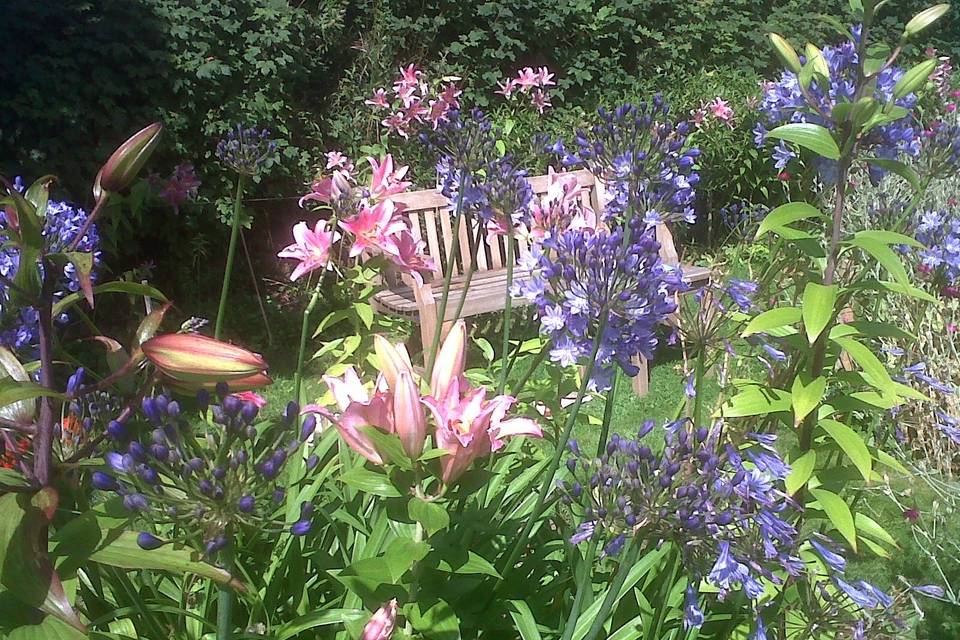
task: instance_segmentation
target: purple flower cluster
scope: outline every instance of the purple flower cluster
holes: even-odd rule
[[[112,420],[105,429],[116,448],[105,455],[108,470],[94,472],[92,482],[95,488],[119,494],[126,508],[156,526],[175,525],[188,542],[211,557],[231,543],[230,535],[239,531],[279,531],[281,526],[276,520],[286,496],[283,486],[276,481],[284,475],[286,463],[294,456],[301,455],[301,447],[313,432],[316,424],[313,417],[307,417],[300,432],[291,435],[291,427],[296,424],[300,408],[293,402],[289,403],[279,424],[271,425],[255,424],[259,407],[230,394],[226,384],[218,386],[219,404],[209,405],[211,395],[204,391],[198,393],[198,406],[211,427],[198,434],[181,412],[180,403],[163,394],[144,398],[142,405],[143,420]],[[310,532],[313,504],[303,503],[300,518],[287,529],[294,535],[302,536]],[[152,534],[143,534],[141,546],[152,549],[164,543]],[[319,461],[312,456],[306,462],[307,468],[313,468]],[[147,435],[137,438],[137,431],[145,431]]]
[[[175,214],[179,214],[180,206],[187,202],[196,199],[201,182],[192,164],[184,163],[176,166],[170,176],[165,181],[157,175],[150,176],[150,183],[158,196],[172,207]]]
[[[736,237],[748,240],[753,238],[761,221],[765,218],[770,209],[766,205],[747,202],[734,202],[720,209],[719,214],[723,225]]]
[[[626,239],[622,230],[568,229],[545,238],[541,247],[535,245],[523,262],[532,271],[529,278],[515,283],[514,294],[525,298],[537,305],[542,332],[552,339],[550,359],[566,367],[583,362],[589,358],[598,335],[600,342],[590,383],[592,388],[602,390],[608,389],[617,364],[627,375],[635,376],[639,369],[629,360],[638,354],[650,359],[657,344],[656,327],[677,308],[673,295],[684,287],[681,270],[661,263],[654,227],[644,230],[637,230]]]
[[[37,345],[39,315],[34,307],[15,308],[10,304],[8,288],[0,283],[0,344],[19,351],[32,352]],[[88,215],[84,210],[63,201],[50,200],[48,204],[42,233],[44,237],[44,253],[54,253],[65,250],[76,238]],[[16,275],[20,265],[20,250],[12,246],[1,246],[0,251],[0,275],[12,280]],[[96,280],[96,270],[100,263],[99,236],[94,224],[87,231],[76,247],[76,251],[92,253],[94,262],[92,278]],[[62,271],[62,277],[58,279],[55,296],[61,298],[68,293],[79,291],[80,283],[73,264],[66,263]],[[5,211],[0,210],[0,232],[8,225]],[[13,184],[20,192],[24,191],[24,185],[18,177]],[[66,315],[58,319],[66,322]]]
[[[956,287],[960,281],[960,218],[955,214],[943,211],[928,210],[922,213],[914,233],[916,239],[926,247],[917,250],[922,270],[930,274],[941,287]]]
[[[526,222],[530,215],[530,206],[534,195],[525,171],[516,167],[509,155],[501,156],[496,151],[497,135],[488,116],[477,108],[465,113],[457,111],[450,112],[449,118],[433,132],[421,134],[421,138],[429,149],[438,155],[437,165],[438,189],[454,203],[458,200],[463,179],[463,206],[465,211],[476,216],[494,230],[504,232],[509,221],[516,225]]]
[[[923,156],[928,164],[930,175],[940,178],[945,178],[956,174],[960,168],[960,125],[940,121],[932,124],[925,132],[925,138],[923,148]]]
[[[654,452],[643,439],[654,427],[652,420],[645,423],[634,439],[613,435],[603,455],[595,459],[582,455],[576,441],[569,446],[573,454],[566,464],[576,480],[563,484],[566,502],[581,505],[584,520],[570,542],[578,543],[596,536],[605,542],[605,555],[613,555],[628,535],[655,545],[672,541],[691,580],[684,609],[687,627],[699,627],[704,620],[695,593],[702,579],[717,589],[719,599],[741,590],[757,609],[766,584],[782,585],[786,576],[800,576],[805,563],[797,556],[798,532],[790,522],[797,510],[781,485],[790,470],[773,448],[774,436],[754,433],[751,446],[744,451],[729,444],[720,444],[720,428],[709,430],[684,420],[666,425],[663,451]]]
[[[259,130],[255,127],[245,128],[239,124],[227,133],[226,137],[220,140],[216,148],[215,156],[228,167],[240,174],[252,176],[257,174],[264,169],[268,162],[273,159],[277,146],[276,141],[272,140],[268,129]]]
[[[754,131],[757,147],[765,143],[768,130],[783,124],[804,122],[817,124],[830,128],[834,127],[833,112],[838,105],[852,103],[855,96],[858,70],[860,62],[856,43],[859,38],[859,28],[855,27],[850,39],[836,46],[825,46],[821,53],[829,69],[829,86],[825,86],[820,78],[814,77],[805,96],[796,73],[785,71],[778,80],[765,83],[760,108],[762,119]],[[861,142],[861,148],[880,158],[895,159],[905,156],[917,157],[921,149],[921,129],[912,117],[905,117],[891,123],[875,127],[867,133]],[[884,104],[893,99],[893,89],[905,73],[901,68],[891,67],[880,71],[874,81],[873,98]],[[781,142],[774,149],[773,158],[776,169],[784,169],[796,155]],[[828,182],[835,181],[836,162],[820,158],[818,166],[822,179]],[[917,97],[912,93],[895,101],[897,106],[910,110],[917,104]],[[884,171],[871,165],[871,177],[876,180]]]
[[[651,101],[637,106],[626,104],[611,112],[601,109],[599,113],[601,122],[588,131],[579,131],[575,139],[576,148],[570,151],[559,141],[549,146],[547,150],[558,155],[565,167],[585,166],[603,180],[607,198],[604,209],[607,220],[639,217],[652,224],[682,220],[692,224],[696,218],[693,206],[699,176],[694,167],[701,152],[695,148],[686,148],[690,125],[686,122],[673,123],[669,118],[669,109],[658,93]]]

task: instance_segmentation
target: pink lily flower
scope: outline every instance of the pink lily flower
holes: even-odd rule
[[[438,273],[438,268],[434,260],[425,254],[426,244],[421,240],[416,240],[408,229],[404,229],[399,232],[386,238],[384,253],[396,268],[398,272],[410,274],[418,284],[423,285],[423,274]]]
[[[734,113],[728,102],[723,100],[718,95],[714,100],[707,104],[707,108],[714,117],[731,127],[733,126]]]
[[[330,151],[326,153],[326,169],[343,169],[350,173],[353,169],[353,165],[348,158],[341,151]]]
[[[531,95],[531,101],[534,107],[536,107],[539,113],[543,114],[546,108],[551,107],[552,104],[548,95],[540,89],[534,89]]]
[[[439,97],[440,100],[452,108],[459,108],[459,102],[458,98],[463,92],[455,82],[450,82],[444,85]]]
[[[509,98],[517,86],[517,82],[513,79],[509,78],[502,82],[498,82],[499,89],[494,92],[503,96]]]
[[[557,84],[551,79],[555,77],[555,74],[549,72],[548,67],[540,67],[537,72],[539,79],[539,85],[542,87],[552,86]]]
[[[582,201],[588,190],[579,185],[576,176],[566,172],[557,172],[550,166],[548,172],[548,189],[539,201],[534,201],[531,206],[531,221],[529,234],[534,240],[541,241],[551,233],[569,229],[597,228],[596,215],[592,208]]]
[[[389,130],[393,131],[405,139],[409,137],[410,132],[409,128],[410,122],[402,112],[397,112],[380,122],[381,124]]]
[[[301,197],[298,204],[302,209],[307,202],[321,202],[327,204],[338,201],[346,194],[352,193],[353,185],[351,173],[352,169],[352,164],[349,169],[340,169],[334,170],[331,176],[313,182],[310,193]]]
[[[426,397],[421,400],[431,411],[436,425],[435,440],[437,446],[446,450],[448,454],[440,459],[442,481],[448,485],[456,481],[476,459],[484,457],[504,446],[504,437],[523,435],[542,438],[542,432],[535,421],[525,418],[504,419],[515,399],[505,394],[486,401],[486,388],[471,389],[463,378],[453,378],[444,397],[438,399],[431,396]]]
[[[374,464],[380,465],[384,464],[384,458],[367,435],[363,433],[363,427],[372,426],[386,433],[394,433],[393,404],[387,394],[379,391],[370,396],[352,366],[344,372],[343,378],[323,376],[324,380],[332,392],[340,410],[340,416],[336,417],[329,410],[319,405],[307,405],[300,413],[317,413],[329,419],[347,444],[359,454]]]
[[[306,223],[302,221],[293,227],[293,233],[295,242],[278,253],[278,257],[299,260],[298,264],[290,276],[291,281],[295,281],[304,275],[320,268],[332,268],[330,262],[330,251],[332,244],[340,238],[340,233],[332,229],[326,230],[327,221],[319,220],[316,224],[314,230],[310,230]]]
[[[352,258],[367,250],[376,250],[389,253],[395,249],[395,244],[387,238],[406,229],[406,223],[400,218],[394,216],[395,206],[392,200],[384,200],[372,207],[362,206],[358,213],[350,218],[340,221],[341,228],[351,233],[355,238],[349,254]]]
[[[259,409],[263,408],[268,402],[260,395],[250,390],[231,394],[234,397],[243,402],[251,402]]]
[[[397,375],[396,386],[393,392],[393,410],[395,431],[400,438],[404,451],[411,459],[416,460],[423,453],[426,437],[426,418],[423,406],[420,401],[419,388],[410,371],[401,370]]]
[[[394,162],[391,154],[387,154],[380,164],[372,157],[367,158],[372,170],[371,184],[369,191],[369,198],[374,201],[388,198],[406,190],[413,183],[403,180],[408,171],[408,166],[404,166],[394,169]]]
[[[540,75],[530,67],[526,67],[518,72],[518,76],[514,82],[520,89],[524,93],[530,89],[540,85]]]
[[[406,84],[415,86],[419,83],[419,79],[422,74],[421,70],[418,70],[415,64],[411,64],[405,68],[400,66],[399,70],[400,76],[397,82],[399,84]]]
[[[386,90],[382,88],[377,88],[372,97],[365,100],[365,104],[379,108],[389,108],[389,105],[386,94]]]
[[[365,626],[362,633],[360,640],[390,640],[394,630],[398,606],[397,598],[394,598],[376,611]]]

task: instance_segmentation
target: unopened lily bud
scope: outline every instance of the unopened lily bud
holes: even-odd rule
[[[152,338],[141,345],[144,355],[174,386],[186,389],[211,388],[221,381],[229,382],[231,391],[238,391],[241,386],[251,388],[250,383],[269,384],[269,379],[264,373],[268,366],[262,356],[237,346],[197,334],[167,334]]]
[[[375,612],[366,625],[361,636],[361,640],[389,640],[394,630],[397,611],[397,600],[393,599],[387,603]]]
[[[393,345],[384,336],[374,335],[374,347],[382,373],[387,383],[388,387],[392,390],[396,389],[397,376],[402,371],[412,372],[412,367],[409,356],[403,344]]]
[[[396,431],[399,436],[405,453],[414,460],[420,457],[423,451],[426,435],[426,418],[424,408],[421,403],[419,391],[409,371],[402,371],[398,374],[393,400],[393,407]]]
[[[131,184],[147,161],[157,145],[163,126],[159,123],[153,123],[136,133],[117,148],[100,170],[98,185],[103,192],[117,192],[123,190]]]
[[[431,391],[434,397],[438,399],[444,398],[452,380],[462,375],[465,364],[466,352],[466,325],[462,319],[457,321],[445,339],[436,357],[431,378]]]

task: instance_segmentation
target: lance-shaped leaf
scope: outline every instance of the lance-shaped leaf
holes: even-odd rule
[[[0,407],[7,407],[26,400],[30,400],[41,397],[50,397],[62,399],[64,398],[63,394],[43,387],[30,381],[19,381],[14,378],[0,378]]]
[[[822,126],[810,123],[791,123],[777,127],[768,133],[768,137],[779,139],[797,144],[819,155],[832,160],[838,160],[840,156],[840,149],[828,129]]]
[[[767,214],[761,222],[756,233],[756,238],[760,238],[765,233],[772,231],[782,235],[782,229],[793,229],[789,225],[794,222],[812,218],[825,218],[819,209],[805,202],[789,202],[774,209]]]
[[[850,544],[854,551],[857,551],[857,536],[853,516],[848,505],[843,498],[832,492],[822,489],[812,489],[811,493],[827,516],[830,521]]]
[[[0,346],[0,381],[11,381],[15,383],[30,383],[29,375],[15,355],[5,347]],[[0,401],[0,417],[23,424],[32,422],[36,414],[36,403],[31,398],[5,404]]]
[[[139,283],[122,281],[113,281],[93,287],[93,293],[97,295],[108,293],[124,293],[132,295],[149,297],[165,303],[167,299],[161,291],[148,285]],[[52,312],[55,317],[66,311],[82,299],[81,293],[77,292],[69,294],[55,304]]]
[[[802,313],[804,326],[809,343],[813,344],[828,325],[834,319],[834,307],[837,297],[838,289],[836,285],[825,286],[814,282],[809,282],[804,289],[802,304]]]
[[[52,175],[45,175],[35,181],[27,190],[25,194],[25,198],[34,208],[37,218],[41,221],[45,219],[47,207],[49,199],[49,187],[56,181],[56,177]]]
[[[23,493],[0,495],[0,584],[12,593],[25,604],[54,616],[80,630],[85,627],[68,600],[59,577],[45,551],[46,530],[55,512],[58,498],[56,491],[51,488],[46,488],[33,495]]]
[[[92,273],[94,265],[93,254],[88,252],[67,252],[63,253],[50,254],[48,258],[60,266],[64,265],[68,262],[74,266],[74,272],[76,276],[83,294],[89,306],[94,308],[94,293],[92,279]]]

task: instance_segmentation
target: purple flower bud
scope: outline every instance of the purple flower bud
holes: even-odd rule
[[[248,459],[248,454],[246,450],[242,449],[236,453],[235,459],[239,465],[247,464],[246,463]]]
[[[253,496],[249,495],[245,495],[239,499],[238,504],[238,509],[243,513],[252,513],[254,509],[255,503]]]
[[[162,444],[153,444],[150,448],[150,452],[153,457],[158,460],[164,462],[168,460],[170,453],[170,451],[168,447]]]
[[[119,485],[114,477],[106,473],[99,471],[95,471],[92,475],[91,483],[96,488],[103,491],[115,491],[119,489]]]
[[[161,417],[157,407],[156,399],[152,397],[144,397],[141,404],[144,415],[152,422],[156,424],[159,424]]]
[[[216,383],[215,388],[216,393],[222,401],[228,396],[229,392],[229,385],[225,382],[221,381],[221,382]]]
[[[218,480],[222,480],[226,477],[226,472],[225,468],[221,466],[216,466],[212,472],[213,477]]]
[[[651,432],[655,425],[654,420],[646,420],[641,427],[638,432],[637,437],[638,440],[641,439]]]
[[[138,470],[138,474],[147,484],[154,485],[159,484],[160,479],[158,473],[150,467],[144,465]]]
[[[276,463],[271,459],[267,460],[260,465],[258,470],[261,475],[268,479],[272,479],[276,476],[278,471]]]
[[[108,424],[106,430],[108,437],[115,440],[121,440],[127,437],[127,429],[123,424],[116,420],[111,420]]]
[[[616,537],[605,546],[603,554],[608,557],[618,555],[622,550],[626,540],[625,535],[621,534]]]
[[[181,410],[179,403],[174,400],[169,402],[166,409],[167,413],[171,418],[175,418],[179,417]]]
[[[243,402],[241,410],[241,416],[245,423],[252,423],[257,416],[260,409],[252,402]]]
[[[199,491],[203,494],[209,496],[213,494],[213,484],[209,479],[204,478],[199,481],[198,486]]]
[[[305,520],[310,518],[314,511],[314,506],[311,502],[305,501],[301,504],[300,515],[301,520]]]
[[[307,535],[310,531],[312,526],[312,522],[308,520],[299,520],[292,525],[290,531],[292,535],[297,536],[303,536]]]
[[[302,425],[300,434],[301,440],[305,441],[315,432],[316,426],[316,418],[313,414],[309,414],[304,420]]]
[[[311,454],[306,460],[305,465],[307,470],[311,470],[315,469],[318,465],[320,461],[319,456],[315,454]]]
[[[123,497],[123,505],[128,511],[139,512],[147,511],[149,508],[149,503],[147,499],[143,494],[137,493],[133,493]]]
[[[226,537],[222,535],[218,535],[206,543],[205,548],[205,555],[212,556],[227,546],[227,541]]]
[[[196,401],[200,412],[205,413],[209,406],[210,398],[210,394],[208,390],[204,389],[198,389],[196,396]]]
[[[273,491],[272,496],[272,500],[276,503],[280,504],[284,500],[286,495],[285,490],[281,488],[278,488]]]
[[[218,405],[213,405],[211,408],[212,418],[215,423],[220,424],[226,424],[228,421],[228,417],[222,406]]]
[[[289,401],[284,410],[282,418],[285,425],[290,425],[299,414],[299,406],[297,402],[293,401]]]
[[[128,450],[129,454],[138,462],[142,462],[146,460],[146,451],[142,444],[138,441],[132,441],[129,443]]]
[[[169,398],[162,394],[155,397],[155,408],[159,414],[166,414],[169,403]]]
[[[145,550],[153,550],[162,546],[166,543],[148,532],[140,532],[137,537],[137,542],[138,546]]]
[[[123,455],[117,452],[108,452],[105,456],[106,463],[116,472],[126,472],[127,470],[123,460]]]

